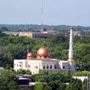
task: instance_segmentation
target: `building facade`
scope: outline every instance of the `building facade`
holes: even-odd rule
[[[54,32],[50,32],[44,31],[42,32],[20,32],[19,31],[18,36],[25,36],[33,38],[46,38],[56,35],[56,33]]]

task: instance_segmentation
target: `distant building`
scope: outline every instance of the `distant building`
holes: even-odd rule
[[[17,36],[18,34],[18,32],[6,31],[2,32],[6,35],[12,35]]]
[[[3,34],[8,35],[20,36],[24,36],[34,38],[46,38],[56,35],[56,32],[52,31],[48,31],[38,32],[16,32],[7,31],[3,32]]]
[[[5,33],[1,32],[0,31],[0,36],[5,36]]]
[[[16,78],[18,78],[18,83],[17,84],[20,90],[27,88],[31,90],[35,90],[34,89],[35,82],[33,82],[32,77],[32,75],[22,74],[18,74],[17,73]]]
[[[20,32],[19,31],[18,36],[25,36],[33,38],[46,38],[56,35],[56,33],[54,32],[50,32],[44,31],[42,32]]]
[[[19,81],[18,80],[18,85],[21,85],[19,86],[24,85],[29,85],[29,82],[32,82],[32,75],[22,74],[17,74],[16,77],[17,77]]]
[[[80,36],[83,37],[90,37],[90,30],[83,30],[82,32],[81,30]]]
[[[90,37],[90,30],[82,30],[80,31],[75,31],[73,32],[74,36],[78,36],[83,38],[84,37]]]

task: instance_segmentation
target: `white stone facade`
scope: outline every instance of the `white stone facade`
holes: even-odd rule
[[[14,60],[14,70],[16,71],[21,69],[24,70],[30,70],[32,74],[34,74],[38,73],[42,70],[49,71],[55,71],[53,70],[57,71],[55,70],[62,71],[69,71],[71,67],[70,66],[68,62],[69,61],[63,61],[55,59],[51,59],[47,60],[49,59],[45,60],[32,60],[22,59],[20,60]]]

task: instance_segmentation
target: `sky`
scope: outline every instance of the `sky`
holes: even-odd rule
[[[44,0],[42,1],[44,1],[44,13],[42,16],[41,12],[42,2],[41,2],[42,0],[6,0],[0,0],[0,24],[41,24],[42,19],[43,20],[43,24],[50,25],[77,25],[86,26],[90,26],[90,0]]]

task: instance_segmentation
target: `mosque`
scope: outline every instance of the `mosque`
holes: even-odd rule
[[[27,59],[15,59],[14,62],[14,69],[15,71],[23,69],[21,70],[30,70],[32,74],[36,74],[40,72],[41,71],[64,71],[75,72],[75,62],[73,58],[73,30],[74,29],[70,28],[70,35],[69,46],[69,50],[68,59],[66,60],[55,59],[51,57],[51,53],[50,53],[48,48],[43,48],[43,47],[38,50],[37,53],[38,54],[33,54],[30,52],[31,53],[27,53]]]

